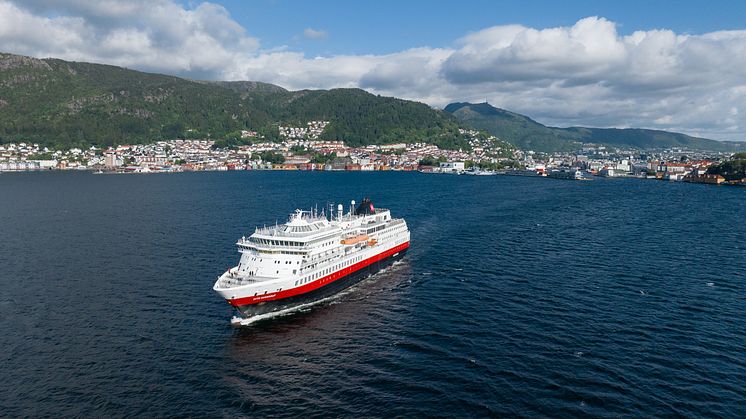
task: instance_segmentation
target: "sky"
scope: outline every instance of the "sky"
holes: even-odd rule
[[[359,87],[378,94],[421,101],[439,109],[453,101],[484,102],[530,116],[545,124],[559,126],[636,127],[671,130],[714,139],[746,140],[746,2],[569,0],[561,1],[380,1],[194,0],[0,0],[0,52],[103,63],[204,80],[254,80],[277,84],[289,89]]]

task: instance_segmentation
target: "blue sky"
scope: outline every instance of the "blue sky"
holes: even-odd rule
[[[303,51],[311,55],[356,54],[386,54],[414,47],[440,47],[452,45],[455,40],[470,32],[496,25],[517,24],[540,28],[572,25],[579,19],[590,16],[601,16],[618,23],[620,34],[628,34],[638,30],[665,28],[676,32],[693,34],[746,27],[746,1],[643,1],[639,0],[607,1],[570,0],[558,1],[394,1],[390,0],[345,2],[325,0],[321,1],[259,0],[248,1],[225,0],[217,1],[229,10],[234,19],[246,27],[251,35],[261,38],[263,46],[271,48],[285,45],[292,50]],[[311,40],[301,36],[304,28],[327,31],[328,37],[321,40]]]
[[[35,56],[102,63],[196,79],[213,80],[252,80],[273,83],[292,90],[356,87],[378,94],[420,101],[438,109],[454,101],[488,101],[493,105],[531,116],[542,123],[560,126],[637,127],[677,131],[708,138],[746,140],[746,1],[480,1],[413,1],[165,0],[0,0],[0,51]]]

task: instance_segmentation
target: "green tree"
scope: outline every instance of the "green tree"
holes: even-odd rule
[[[419,161],[419,165],[424,166],[433,166],[437,165],[437,160],[433,158],[434,157],[429,155],[424,157]]]
[[[281,164],[285,162],[285,159],[283,155],[269,151],[266,151],[259,153],[259,156],[263,162],[275,164]]]
[[[316,153],[313,154],[311,159],[311,163],[323,164],[327,164],[333,161],[337,156],[335,152],[333,152],[328,154]]]
[[[718,174],[722,176],[727,180],[738,180],[746,177],[746,158],[737,158],[725,161],[711,166],[707,169],[707,173],[712,174]],[[742,154],[746,154],[746,153],[737,153],[734,157]]]
[[[161,134],[164,139],[170,139],[183,138],[185,129],[183,122],[175,122],[164,125],[161,130]]]

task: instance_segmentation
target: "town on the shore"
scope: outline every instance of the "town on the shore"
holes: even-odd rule
[[[486,175],[499,174],[586,180],[592,176],[615,177],[629,177],[714,184],[731,184],[746,185],[746,179],[727,179],[720,174],[708,174],[708,167],[731,158],[732,152],[706,152],[677,148],[654,150],[625,149],[593,144],[583,145],[582,151],[545,153],[508,148],[494,137],[486,137],[475,130],[459,130],[469,138],[470,150],[445,150],[428,143],[402,143],[351,147],[339,140],[333,141],[319,139],[328,121],[309,121],[305,127],[279,127],[281,142],[265,142],[257,132],[242,131],[241,136],[248,144],[221,148],[211,139],[179,139],[142,144],[52,150],[35,143],[16,143],[0,144],[0,171],[87,170],[97,173],[162,173],[194,171],[267,170],[354,171],[417,171],[425,173],[448,173]]]

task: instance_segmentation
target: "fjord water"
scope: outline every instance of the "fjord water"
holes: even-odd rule
[[[568,416],[742,416],[746,411],[746,260],[746,189],[636,180],[567,181],[513,177],[482,177],[388,173],[213,172],[164,175],[94,175],[86,173],[24,173],[0,175],[0,357],[0,410],[6,416],[268,416],[487,415]],[[412,249],[403,261],[320,307],[241,329],[230,328],[231,308],[210,290],[216,277],[238,260],[234,242],[258,225],[275,223],[296,208],[359,199],[366,195],[408,221],[412,234]]]

